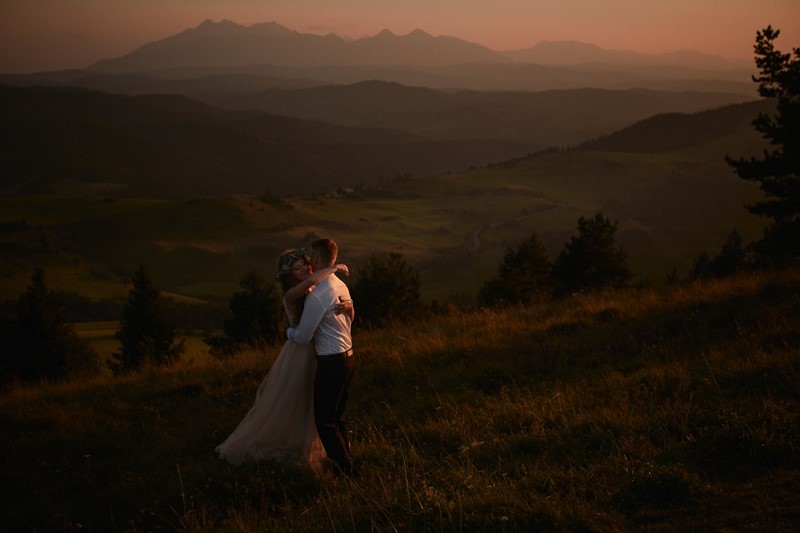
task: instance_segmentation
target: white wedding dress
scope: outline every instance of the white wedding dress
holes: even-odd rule
[[[300,345],[287,341],[257,390],[255,401],[250,410],[232,433],[216,450],[220,457],[238,466],[247,460],[257,461],[271,459],[301,462],[317,469],[326,456],[316,431],[313,410],[313,388],[316,364],[313,344]],[[290,322],[294,324],[294,319],[287,309]]]

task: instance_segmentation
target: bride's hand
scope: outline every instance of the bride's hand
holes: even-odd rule
[[[349,269],[347,265],[345,264],[341,264],[341,263],[335,265],[337,269],[336,271],[339,272],[343,273],[345,275],[349,276]]]
[[[350,314],[353,309],[353,304],[352,300],[344,300],[340,295],[339,302],[335,308],[335,314],[337,315],[346,313]]]

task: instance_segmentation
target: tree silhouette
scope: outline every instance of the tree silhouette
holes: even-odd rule
[[[142,368],[146,363],[168,364],[179,359],[184,350],[183,342],[175,342],[175,330],[168,320],[159,289],[152,280],[142,264],[132,277],[132,287],[120,321],[120,327],[115,336],[121,343],[121,350],[113,355],[109,365],[115,373],[129,372]]]
[[[615,238],[618,222],[612,222],[601,213],[597,213],[593,219],[580,218],[578,224],[578,236],[572,238],[559,255],[553,267],[552,276],[559,286],[558,290],[560,294],[586,290],[594,290],[610,287],[620,287],[626,285],[632,276],[627,264],[627,257],[623,250],[615,246]]]
[[[281,312],[280,297],[273,282],[268,282],[262,274],[255,270],[250,270],[239,283],[243,291],[234,293],[230,301],[230,309],[233,315],[231,319],[225,321],[224,328],[224,334],[236,344],[256,345],[272,342],[278,339],[280,335],[279,324]]]
[[[689,278],[695,280],[710,277],[727,277],[741,271],[747,267],[748,263],[746,250],[743,246],[743,239],[738,230],[734,229],[729,234],[718,255],[713,258],[704,250],[695,260],[693,266],[689,273]]]
[[[762,113],[753,122],[755,130],[771,143],[773,149],[764,151],[762,158],[736,159],[726,157],[727,161],[741,178],[759,183],[768,200],[747,207],[752,213],[774,219],[766,232],[760,248],[763,253],[775,259],[798,256],[800,252],[800,48],[794,48],[792,54],[779,52],[775,47],[774,42],[781,32],[769,26],[757,33],[755,46],[755,62],[760,71],[758,76],[753,76],[753,81],[758,83],[758,91],[762,97],[776,99],[776,114],[772,116]]]
[[[407,321],[420,310],[420,290],[421,284],[419,275],[403,258],[401,254],[393,252],[387,255],[372,254],[360,267],[351,293],[356,307],[356,322],[368,327],[379,326],[396,320]]]
[[[4,373],[7,377],[18,377],[26,381],[36,381],[44,379],[58,380],[70,376],[96,374],[99,369],[98,357],[95,351],[84,341],[79,338],[72,325],[67,322],[63,298],[47,286],[44,271],[40,268],[36,268],[32,276],[31,283],[24,293],[20,295],[16,308],[16,318],[5,328],[11,335],[9,352]]]
[[[535,234],[520,243],[516,249],[509,248],[506,253],[498,269],[497,275],[486,282],[480,290],[478,296],[479,303],[483,305],[528,304],[542,300],[552,292],[551,265],[544,248]]]

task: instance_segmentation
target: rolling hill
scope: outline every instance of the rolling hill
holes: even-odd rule
[[[689,148],[722,136],[728,135],[744,127],[748,127],[757,114],[774,112],[775,103],[769,100],[760,100],[738,105],[733,105],[693,114],[675,113],[660,114],[643,120],[629,127],[584,143],[577,147],[578,150],[593,151],[639,153],[659,153]]]
[[[207,94],[204,100],[227,109],[256,109],[273,113],[349,126],[391,128],[410,132],[434,139],[504,139],[544,146],[570,146],[619,129],[656,114],[672,112],[688,113],[751,100],[739,94],[699,92],[669,92],[642,90],[615,91],[600,89],[555,90],[538,92],[445,91],[378,81],[367,81],[345,86],[323,86],[289,90],[276,88],[249,94],[221,95],[217,98]]]
[[[72,88],[20,88],[0,86],[0,106],[4,117],[0,137],[3,141],[0,185],[5,194],[53,191],[53,183],[76,182],[99,184],[100,189],[157,198],[269,192],[281,195],[320,192],[396,175],[425,175],[460,170],[523,154],[536,148],[532,143],[485,140],[436,142],[410,133],[377,128],[351,128],[272,115],[262,112],[226,112],[180,96],[154,95],[130,97]]]
[[[425,176],[462,170],[520,156],[551,146],[569,146],[609,133],[657,113],[676,111],[690,112],[740,101],[746,98],[731,94],[601,90],[549,91],[541,93],[507,92],[443,91],[376,81],[350,85],[268,90],[245,94],[230,92],[233,84],[261,82],[248,78],[222,78],[216,88],[207,86],[201,101],[181,96],[149,93],[131,97],[90,90],[55,87],[1,87],[5,120],[2,129],[5,142],[0,186],[5,194],[56,191],[51,184],[69,182],[99,184],[100,190],[146,197],[172,197],[226,194],[256,194],[267,191],[280,195],[324,192],[397,175]],[[121,76],[118,83],[135,87],[138,82],[155,91],[151,78]],[[174,80],[164,83],[164,90],[199,88],[202,84]],[[95,84],[108,87],[95,77]]]
[[[664,281],[673,270],[684,276],[700,252],[716,253],[734,227],[749,241],[759,236],[765,221],[748,213],[744,206],[762,197],[756,185],[737,178],[723,157],[756,154],[765,146],[749,123],[764,103],[746,103],[703,113],[654,117],[631,128],[648,128],[652,139],[646,152],[627,134],[605,149],[553,150],[475,170],[416,179],[403,177],[378,181],[328,195],[214,197],[198,200],[145,200],[96,196],[21,196],[0,198],[0,238],[5,258],[0,264],[4,277],[0,292],[4,298],[15,298],[29,280],[31,265],[44,265],[55,287],[103,297],[122,296],[128,273],[140,263],[146,263],[164,290],[172,295],[225,301],[247,269],[269,269],[274,257],[286,246],[302,245],[315,235],[331,235],[341,243],[342,258],[357,272],[358,264],[371,253],[400,252],[421,274],[425,298],[473,298],[483,280],[494,274],[506,250],[535,232],[553,258],[575,232],[578,218],[601,211],[619,222],[618,241],[625,250],[638,280]],[[674,141],[692,130],[709,132],[690,145]],[[671,125],[658,136],[658,127],[664,121]],[[715,125],[726,120],[733,126],[721,129]]]

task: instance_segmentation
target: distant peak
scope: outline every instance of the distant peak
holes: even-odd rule
[[[421,37],[430,37],[430,34],[420,29],[416,29],[414,30],[408,34],[408,36]]]
[[[270,22],[257,23],[250,26],[249,30],[262,33],[275,34],[296,34],[297,32],[286,27],[280,24],[275,21],[268,21]]]
[[[384,29],[375,36],[377,37],[395,37],[394,33],[388,29]]]
[[[206,30],[219,28],[226,27],[240,27],[237,23],[224,19],[219,22],[215,22],[210,19],[206,19],[195,29],[202,30]]]

